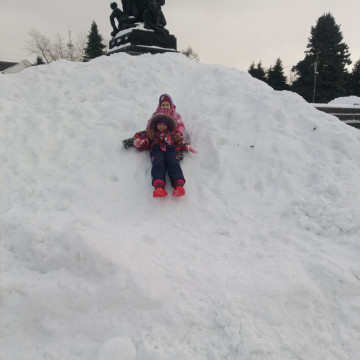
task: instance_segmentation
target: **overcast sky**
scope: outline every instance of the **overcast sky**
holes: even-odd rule
[[[341,26],[344,41],[349,47],[352,62],[360,60],[360,0],[299,0],[295,1],[283,0],[167,0],[162,8],[168,24],[167,29],[177,37],[178,50],[182,50],[190,45],[199,55],[201,63],[218,64],[235,67],[246,71],[253,61],[257,64],[260,60],[266,69],[274,64],[278,56],[282,59],[286,75],[290,72],[291,67],[304,58],[304,54],[312,26],[316,25],[317,19],[325,13],[331,12],[337,24]],[[100,32],[106,42],[110,40],[111,25],[109,21],[111,1],[93,0],[0,0],[0,61],[36,60],[26,50],[26,42],[30,39],[28,32],[33,28],[54,41],[57,34],[62,35],[67,41],[70,28],[73,43],[80,32],[88,34],[93,19],[97,24]],[[120,8],[121,1],[117,0]]]

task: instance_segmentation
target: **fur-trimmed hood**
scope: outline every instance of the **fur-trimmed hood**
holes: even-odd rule
[[[164,110],[160,110],[155,113],[154,114],[149,121],[148,128],[151,129],[156,129],[156,124],[160,122],[163,122],[167,124],[170,131],[175,131],[177,128],[177,123],[175,119],[170,115],[168,111]]]

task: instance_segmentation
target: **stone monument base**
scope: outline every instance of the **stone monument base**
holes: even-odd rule
[[[169,52],[177,52],[177,44],[176,37],[172,35],[168,35],[142,29],[131,28],[120,32],[109,42],[109,48],[107,55],[120,52],[125,52],[131,55],[140,55],[145,53],[149,53],[153,54]]]

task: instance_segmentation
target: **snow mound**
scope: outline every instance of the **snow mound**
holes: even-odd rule
[[[343,97],[337,98],[329,102],[329,104],[334,105],[345,105],[351,107],[360,107],[360,97],[354,96],[349,96],[347,97]]]
[[[11,76],[0,75],[0,167],[0,255],[1,292],[0,315],[0,352],[5,360],[79,359],[120,360],[220,359],[273,360],[308,359],[345,360],[356,359],[360,351],[360,247],[360,132],[317,110],[294,93],[274,91],[265,84],[236,69],[195,63],[180,54],[129,56],[125,54],[116,54],[84,63],[57,62],[27,69]],[[149,153],[121,148],[121,140],[144,128],[149,117],[155,109],[159,95],[165,92],[171,94],[198,154],[187,154],[181,165],[186,179],[186,197],[152,199]]]

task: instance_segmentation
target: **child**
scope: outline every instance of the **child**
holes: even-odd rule
[[[172,196],[181,196],[185,195],[185,191],[183,187],[185,183],[185,179],[177,155],[177,150],[191,151],[196,153],[196,150],[185,142],[182,138],[177,136],[177,132],[178,124],[173,116],[170,115],[171,111],[164,109],[159,109],[148,122],[147,133],[140,138],[135,139],[134,146],[140,150],[146,150],[150,148],[150,153],[152,164],[152,184],[155,188],[153,195],[155,197],[163,197],[169,194],[165,191],[166,177],[167,170],[172,185],[174,189]]]
[[[175,139],[180,142],[180,139],[183,135],[185,128],[184,124],[179,113],[177,113],[176,108],[170,95],[166,94],[162,94],[159,99],[159,102],[156,110],[154,114],[158,113],[161,110],[167,110],[171,116],[175,119],[177,124],[176,127],[176,131],[179,135],[175,135]],[[134,141],[137,139],[141,139],[146,132],[151,141],[153,131],[148,132],[148,127],[150,120],[149,118],[148,122],[147,127],[145,131],[141,131],[137,133],[131,138],[123,140],[123,144],[125,148],[129,147],[134,146]],[[182,152],[178,151],[179,160],[182,160]]]
[[[167,111],[169,115],[173,117],[176,121],[176,131],[177,135],[175,137],[178,142],[183,135],[185,128],[185,126],[181,118],[180,114],[176,112],[176,108],[170,95],[166,94],[162,94],[159,99],[159,104],[153,116],[161,110],[163,110]],[[151,119],[149,119],[146,130],[148,131],[149,125]]]

